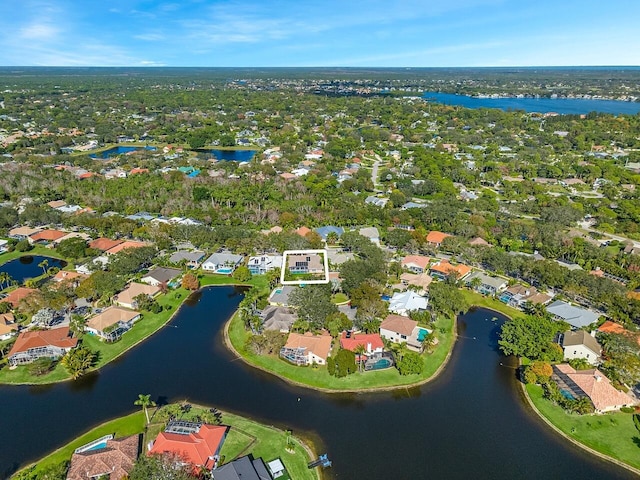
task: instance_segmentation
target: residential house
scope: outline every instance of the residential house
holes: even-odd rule
[[[178,251],[169,256],[169,261],[174,264],[179,264],[184,261],[187,267],[194,269],[199,268],[201,263],[205,256],[205,252],[199,251]]]
[[[70,337],[69,327],[62,327],[48,330],[38,330],[23,332],[19,334],[15,342],[8,355],[8,362],[10,366],[28,364],[40,358],[45,358],[58,359],[77,346],[78,339]]]
[[[551,301],[552,297],[543,293],[539,293],[535,287],[531,286],[528,287],[520,284],[517,284],[507,288],[500,296],[499,300],[515,308],[522,308],[526,302],[534,304],[546,304]]]
[[[109,257],[103,255],[95,258],[90,262],[76,267],[75,270],[79,273],[85,275],[89,275],[95,271],[101,270],[105,270],[107,265],[109,262]]]
[[[8,251],[8,241],[3,239],[0,239],[0,254],[4,253],[4,252]]]
[[[300,253],[298,254],[291,254],[287,255],[287,267],[290,273],[295,274],[318,274],[324,272],[324,264],[322,256],[316,253]]]
[[[265,330],[278,331],[282,333],[288,333],[290,330],[293,324],[298,318],[296,314],[290,309],[286,307],[282,307],[273,305],[269,305],[259,314],[263,321],[262,328]]]
[[[217,460],[228,431],[229,426],[214,425],[180,421],[170,421],[164,431],[160,432],[149,448],[148,455],[159,454],[173,454],[181,458],[185,464],[190,465],[196,470],[203,467],[210,471],[216,466]]]
[[[295,233],[302,237],[306,237],[308,234],[312,232],[312,230],[305,226],[302,226],[295,230]]]
[[[78,285],[80,281],[86,278],[86,275],[73,271],[60,270],[53,276],[52,280],[59,283],[66,282],[70,283],[74,286]]]
[[[262,458],[255,459],[251,454],[236,459],[221,466],[212,471],[212,480],[269,480],[280,477],[272,474],[271,476]]]
[[[41,228],[33,228],[26,226],[16,227],[8,231],[8,237],[19,241],[27,239],[32,235],[41,231]]]
[[[466,277],[465,282],[467,286],[472,288],[480,293],[493,296],[501,292],[507,288],[508,284],[507,280],[503,278],[490,276],[480,271],[475,271]]]
[[[386,206],[386,205],[389,201],[389,198],[373,196],[368,196],[365,200],[365,204],[370,205],[371,205],[382,208]]]
[[[436,231],[432,231],[426,236],[426,240],[428,244],[436,247],[436,248],[440,247],[445,238],[451,237],[451,235],[442,232]]]
[[[380,235],[378,229],[375,227],[363,227],[357,232],[362,236],[367,238],[374,244],[379,247],[380,245]]]
[[[159,286],[134,282],[129,284],[127,288],[113,297],[113,302],[117,305],[133,310],[139,308],[136,298],[139,295],[147,295],[152,298],[159,294],[161,290]]]
[[[422,351],[422,341],[427,334],[431,333],[426,329],[418,326],[418,322],[406,316],[390,314],[382,322],[380,326],[380,336],[395,343],[406,343],[408,348],[414,351]]]
[[[261,255],[259,256],[253,256],[249,258],[247,265],[251,273],[255,275],[264,274],[269,271],[282,267],[283,257],[279,255]]]
[[[567,322],[568,324],[577,329],[585,327],[592,324],[598,320],[599,314],[590,310],[574,306],[561,300],[558,300],[547,306],[547,310],[555,319]]]
[[[355,352],[358,346],[364,346],[364,355],[369,356],[376,354],[381,354],[384,350],[384,344],[381,337],[378,333],[371,334],[347,332],[343,331],[340,337],[340,344],[341,348]]]
[[[411,201],[409,201],[402,205],[400,209],[404,211],[409,209],[416,208],[426,208],[428,205],[425,203],[418,203]]]
[[[104,446],[93,447],[86,450],[78,449],[73,453],[66,479],[71,480],[86,480],[99,479],[120,480],[127,477],[133,468],[138,456],[140,441],[140,435],[137,434],[116,439],[112,438],[106,440]]]
[[[314,335],[309,332],[304,334],[290,333],[286,343],[279,353],[281,357],[299,366],[317,364],[322,365],[326,364],[327,358],[330,354],[332,341],[332,337],[328,334]]]
[[[614,388],[611,384],[610,380],[601,372],[597,369],[581,370],[576,370],[568,364],[559,364],[553,366],[553,379],[559,385],[561,389],[569,393],[575,398],[588,397],[594,405],[596,413],[601,413],[618,410],[622,407],[634,405],[637,401],[630,396]]]
[[[453,265],[446,260],[441,260],[435,264],[430,267],[429,271],[431,276],[440,280],[445,280],[450,275],[455,273],[457,280],[462,280],[471,273],[472,268],[463,264],[459,264]]]
[[[150,244],[145,242],[141,242],[135,241],[127,240],[118,244],[106,251],[106,255],[114,255],[122,251],[127,249],[140,248],[150,246]]]
[[[591,365],[597,365],[600,361],[602,352],[602,348],[595,338],[591,335],[583,330],[573,331],[569,330],[560,335],[558,342],[563,349],[565,360],[580,358],[587,360]]]
[[[32,293],[37,292],[37,289],[35,289],[24,287],[19,287],[9,293],[6,297],[1,300],[2,302],[6,302],[12,305],[13,308],[17,308],[21,300],[22,300]]]
[[[62,200],[55,200],[47,203],[48,206],[53,209],[57,209],[59,208],[67,205],[66,201]]]
[[[123,240],[114,240],[104,237],[100,237],[88,243],[89,248],[100,251],[105,252],[120,244],[124,242]]]
[[[428,299],[409,289],[408,291],[400,293],[396,292],[390,300],[389,311],[402,315],[407,315],[409,311],[426,310],[428,303]]]
[[[469,245],[474,246],[482,246],[491,247],[492,245],[481,237],[475,237],[468,242]]]
[[[167,285],[174,279],[178,276],[182,274],[182,271],[178,269],[162,267],[156,267],[149,271],[145,276],[141,278],[141,282],[154,286]]]
[[[47,230],[42,230],[31,235],[30,235],[28,239],[29,243],[49,244],[54,242],[59,239],[66,236],[69,233],[64,231],[49,229],[45,229]]]
[[[401,266],[416,274],[421,274],[427,271],[431,259],[429,257],[417,255],[410,255],[404,257],[401,262]]]
[[[141,316],[139,312],[113,306],[107,308],[97,315],[88,320],[85,326],[85,330],[90,333],[98,336],[108,341],[114,341],[121,337],[127,331],[132,327],[134,322],[138,320]]]
[[[326,242],[327,238],[330,233],[334,233],[338,237],[342,236],[345,230],[341,227],[331,226],[324,226],[315,229],[315,232],[319,234],[322,240]]]
[[[408,273],[403,273],[400,277],[401,283],[403,287],[412,286],[418,288],[417,292],[421,295],[425,295],[428,290],[429,286],[433,280],[429,274],[425,273],[420,274]]]
[[[227,251],[226,252],[214,253],[203,263],[201,268],[206,271],[217,273],[230,274],[240,265],[244,257],[241,255],[233,254]]]
[[[0,315],[0,340],[4,341],[9,339],[17,333],[18,329],[13,313],[5,313]]]
[[[290,306],[289,299],[289,295],[298,287],[294,285],[283,285],[275,288],[270,295],[268,301],[270,305],[281,306]]]
[[[53,241],[53,245],[58,246],[61,242],[74,238],[80,238],[86,241],[90,241],[92,239],[91,238],[88,234],[80,232],[69,232],[63,236]]]

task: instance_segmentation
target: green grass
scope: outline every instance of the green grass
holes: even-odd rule
[[[423,381],[431,377],[442,364],[451,349],[454,340],[453,329],[453,319],[447,318],[441,318],[437,320],[435,329],[439,342],[433,353],[422,355],[425,367],[422,375],[401,376],[395,368],[376,371],[360,372],[341,378],[329,375],[326,366],[304,367],[297,367],[276,356],[258,355],[248,350],[245,346],[245,342],[250,333],[246,332],[238,315],[234,315],[229,326],[229,339],[236,350],[251,364],[262,368],[275,374],[295,382],[312,387],[330,390],[343,391],[349,391],[406,386]]]
[[[294,446],[294,453],[290,453],[285,450],[287,436],[284,431],[234,414],[222,412],[222,423],[231,427],[221,450],[226,462],[230,462],[236,458],[251,453],[255,458],[262,457],[265,463],[279,457],[285,466],[291,478],[298,480],[318,480],[318,475],[316,471],[307,469],[307,463],[312,460],[299,438],[292,436],[291,441]],[[114,433],[116,437],[126,436],[144,432],[145,426],[144,412],[140,410],[134,413],[105,423],[95,428],[44,458],[35,463],[35,472],[43,471],[46,467],[70,460],[72,454],[75,449],[107,434]],[[154,439],[161,430],[164,424],[153,423],[149,426],[148,433],[154,432],[146,440]],[[189,415],[195,415],[203,409],[209,408],[194,406]]]
[[[61,255],[54,249],[47,248],[39,245],[35,245],[33,249],[26,252],[13,251],[0,254],[0,265],[1,265],[17,258],[24,256],[30,256],[40,255],[64,260],[71,264],[71,262]]]
[[[491,309],[499,312],[511,318],[515,316],[522,315],[522,312],[514,308],[509,306],[498,300],[491,297],[487,297],[479,293],[466,289],[460,289],[470,305],[480,307]]]
[[[200,283],[201,287],[220,285],[239,285],[254,286],[260,289],[262,293],[266,294],[269,290],[269,285],[267,277],[264,275],[253,275],[249,281],[245,282],[240,282],[236,280],[231,276],[218,274],[207,274],[201,274]]]
[[[61,462],[70,460],[73,451],[77,448],[101,437],[108,434],[113,434],[117,437],[129,436],[138,433],[142,433],[144,429],[145,419],[143,412],[141,410],[126,416],[121,417],[105,423],[90,430],[86,433],[42,459],[36,462],[34,472],[39,472],[50,466],[59,464]]]
[[[640,468],[640,451],[639,446],[636,442],[640,442],[640,435],[633,424],[632,415],[618,412],[601,415],[578,415],[565,412],[562,408],[543,398],[543,389],[538,385],[527,385],[526,390],[533,403],[543,416],[568,436],[585,445],[601,453],[614,458],[636,468]]]
[[[331,299],[334,304],[342,304],[348,302],[349,298],[343,293],[340,292],[333,295],[332,294],[332,299]]]
[[[90,349],[99,353],[99,360],[93,370],[100,368],[154,333],[164,325],[176,311],[180,305],[189,294],[185,289],[179,288],[157,298],[157,302],[166,308],[160,313],[156,314],[144,312],[142,318],[134,324],[133,328],[124,334],[119,342],[107,343],[100,341],[98,337],[90,335],[83,335],[82,344]],[[20,366],[13,370],[6,368],[0,370],[0,383],[11,384],[44,384],[57,382],[69,379],[69,375],[64,367],[58,363],[51,373],[41,376],[34,376],[29,374],[27,366]],[[170,305],[171,309],[167,309]]]

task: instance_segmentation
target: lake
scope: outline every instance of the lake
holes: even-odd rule
[[[216,287],[194,294],[171,323],[145,342],[101,370],[77,382],[37,387],[0,387],[0,403],[7,414],[0,416],[0,428],[7,434],[0,457],[0,477],[66,443],[94,425],[135,410],[133,403],[140,393],[150,393],[156,401],[179,401],[184,399],[250,416],[268,424],[291,427],[294,432],[313,432],[322,440],[317,452],[329,454],[334,466],[325,472],[330,479],[400,479],[419,478],[448,479],[536,479],[545,478],[634,479],[632,473],[591,456],[559,437],[530,412],[515,376],[515,359],[502,357],[497,348],[497,334],[502,320],[492,321],[496,313],[481,308],[458,318],[459,338],[448,366],[438,379],[422,387],[370,394],[323,394],[289,385],[269,374],[250,367],[234,358],[223,345],[221,329],[242,298],[242,290],[231,287]]]
[[[150,151],[155,151],[158,149],[156,147],[150,146],[139,147],[135,146],[117,146],[101,152],[95,153],[89,155],[90,158],[99,159],[107,159],[118,155],[127,154],[133,152],[145,150]]]
[[[505,110],[523,110],[527,112],[570,114],[586,114],[592,111],[617,115],[622,114],[634,115],[640,112],[640,102],[630,102],[610,100],[575,99],[527,98],[479,98],[456,94],[433,92],[425,92],[422,98],[431,99],[438,103],[461,106],[468,108],[491,108]]]
[[[13,280],[23,283],[27,279],[37,277],[43,274],[43,269],[38,265],[44,260],[48,261],[47,269],[54,267],[61,269],[68,265],[65,261],[49,257],[38,255],[26,255],[10,261],[0,266],[0,272],[5,272],[9,274]]]
[[[238,162],[251,161],[254,156],[255,156],[256,150],[248,150],[246,149],[236,150],[206,149],[196,149],[195,151],[200,154],[204,154],[205,158],[214,158],[220,161],[236,161]]]

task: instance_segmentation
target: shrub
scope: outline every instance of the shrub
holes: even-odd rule
[[[55,363],[52,359],[44,357],[35,361],[28,365],[28,370],[30,374],[36,376],[40,376],[44,375],[54,369]]]
[[[542,361],[535,361],[527,367],[527,370],[530,370],[536,375],[537,381],[543,383],[549,379],[553,373],[552,368],[550,364]]]
[[[523,377],[522,377],[525,384],[533,384],[537,383],[538,379],[537,375],[536,374],[533,370],[529,368],[525,368],[523,373]]]
[[[626,407],[621,407],[620,410],[623,413],[633,413],[635,412],[635,408],[633,407],[628,407],[624,406]]]
[[[333,358],[329,356],[327,359],[327,368],[329,375],[334,376],[335,374],[335,362]]]

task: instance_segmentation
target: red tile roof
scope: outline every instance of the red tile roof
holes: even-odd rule
[[[451,235],[442,232],[436,231],[432,231],[426,236],[426,240],[428,243],[441,244],[444,239],[448,237],[451,237]]]
[[[213,456],[219,452],[229,427],[203,424],[197,433],[182,434],[162,432],[158,436],[148,454],[150,455],[155,454],[172,453],[176,454],[186,461],[196,467],[203,466],[208,468],[212,468],[214,464]]]
[[[340,344],[343,349],[354,351],[358,345],[363,345],[368,353],[369,352],[374,351],[379,348],[384,348],[384,344],[381,337],[378,333],[372,334],[352,334],[350,338],[346,338],[346,332],[342,332],[340,339]]]
[[[49,241],[49,242],[57,240],[67,235],[69,232],[65,232],[56,230],[43,230],[34,234],[29,237],[34,241]]]
[[[114,240],[104,237],[100,237],[90,242],[88,245],[90,248],[102,251],[106,251],[118,245],[124,241],[122,240]]]
[[[107,254],[112,255],[116,254],[125,249],[138,248],[149,246],[150,245],[144,242],[130,241],[125,241],[118,244],[106,251]]]
[[[303,237],[307,237],[305,236],[312,231],[312,230],[305,226],[303,226],[299,228],[294,232]]]
[[[19,287],[14,290],[8,294],[9,295],[0,301],[6,302],[11,304],[15,309],[17,307],[20,301],[32,293],[38,291],[35,289],[23,287]]]
[[[30,349],[40,347],[45,347],[50,345],[62,348],[73,348],[77,345],[78,339],[69,337],[69,327],[62,327],[49,330],[41,330],[29,331],[20,333],[9,354],[9,357],[17,353],[24,352]]]
[[[600,326],[597,330],[602,333],[607,333],[622,334],[628,331],[621,325],[617,323],[607,320]]]
[[[443,260],[433,265],[429,268],[434,271],[439,272],[445,275],[449,275],[452,271],[453,272],[457,273],[459,279],[468,274],[472,270],[471,267],[467,266],[463,264],[452,265],[447,261]]]

